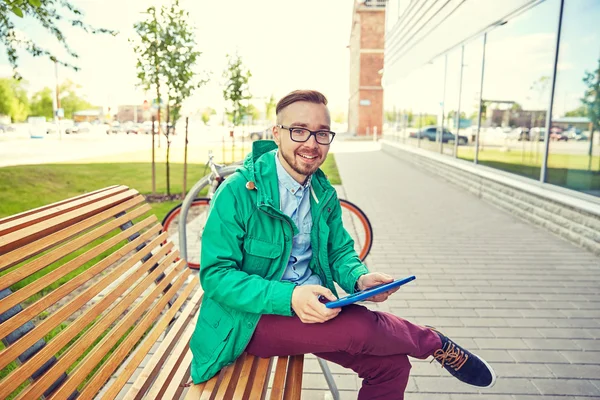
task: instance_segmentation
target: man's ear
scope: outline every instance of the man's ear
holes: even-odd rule
[[[272,129],[272,133],[273,137],[274,140],[278,147],[280,144],[279,128],[275,125],[270,129]]]

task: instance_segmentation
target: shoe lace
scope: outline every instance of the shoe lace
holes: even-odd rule
[[[437,349],[433,355],[436,360],[441,363],[442,367],[446,366],[451,368],[457,371],[461,369],[467,361],[469,357],[464,351],[456,346],[453,342],[449,341],[446,346],[446,349]]]

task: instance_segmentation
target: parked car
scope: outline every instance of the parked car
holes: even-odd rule
[[[529,133],[529,140],[534,141],[544,141],[545,139],[545,128],[541,127],[532,127]]]
[[[416,138],[420,138],[426,140],[432,141],[436,141],[439,136],[439,128],[434,126],[424,128],[419,131],[411,133],[410,137]],[[456,135],[452,133],[445,128],[442,137],[442,142],[445,143],[456,140]],[[458,143],[463,145],[468,143],[468,138],[465,136],[459,135],[458,139]]]
[[[570,139],[578,141],[587,141],[588,137],[587,136],[583,134],[582,130],[574,127],[572,127],[567,130],[568,131],[562,132]]]
[[[550,133],[549,138],[550,140],[559,141],[568,141],[568,137],[564,132],[562,128],[556,127],[552,127]]]
[[[114,121],[108,126],[107,130],[107,134],[112,134],[110,133],[116,134],[124,132],[122,127],[120,123],[118,121]]]
[[[6,133],[7,132],[11,132],[15,131],[15,128],[10,125],[6,124],[0,124],[0,134]]]
[[[127,134],[137,134],[142,132],[143,131],[141,125],[133,122],[134,121],[128,121],[123,124],[122,125],[122,130]]]
[[[67,133],[67,130],[71,128],[75,125],[74,121],[70,119],[62,119],[59,123],[61,132],[63,133]],[[49,134],[54,134],[58,133],[57,128],[57,124],[53,121],[48,121],[46,124],[46,133]]]
[[[90,130],[90,124],[86,122],[81,122],[83,123],[77,123],[72,126],[65,129],[65,133],[67,134],[71,134],[88,133]]]
[[[529,132],[529,128],[525,127],[519,127],[514,129],[509,133],[505,136],[509,139],[515,139],[519,141],[529,141],[530,139]]]

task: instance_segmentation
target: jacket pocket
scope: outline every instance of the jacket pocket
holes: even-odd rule
[[[211,300],[207,300],[203,306],[198,321],[198,325],[192,338],[190,345],[192,352],[199,362],[204,363],[210,361],[215,362],[225,347],[227,340],[233,329],[233,320],[230,314],[225,311],[219,304]]]
[[[244,261],[244,268],[246,272],[260,275],[264,277],[268,274],[269,268],[273,261],[281,256],[283,250],[281,244],[273,243],[251,238],[248,238],[244,243],[244,250],[246,254]]]

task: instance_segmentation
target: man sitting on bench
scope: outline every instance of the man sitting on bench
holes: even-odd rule
[[[311,353],[355,371],[363,380],[359,399],[403,399],[411,366],[408,356],[423,359],[433,356],[450,373],[463,382],[480,387],[492,387],[496,377],[491,367],[483,360],[432,328],[415,325],[392,314],[372,311],[357,304],[329,310],[320,299],[336,300],[334,281],[349,293],[392,281],[391,277],[381,273],[370,273],[355,252],[352,239],[343,226],[339,202],[335,191],[319,167],[325,160],[335,133],[330,131],[330,118],[326,98],[317,91],[294,91],[280,100],[276,108],[277,124],[273,129],[274,141],[257,141],[240,169],[225,180],[214,197],[203,235],[200,280],[205,293],[196,328],[190,344],[193,355],[191,374],[195,384],[208,380],[245,351],[259,357],[287,356]],[[371,301],[384,302],[396,289],[371,297]]]

